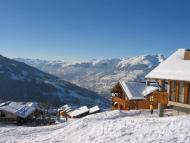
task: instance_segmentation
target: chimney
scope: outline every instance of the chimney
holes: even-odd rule
[[[186,49],[184,55],[184,60],[190,60],[190,49]]]

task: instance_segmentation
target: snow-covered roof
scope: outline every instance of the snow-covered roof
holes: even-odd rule
[[[85,113],[89,112],[89,110],[87,106],[83,106],[75,110],[68,113],[69,116],[73,117],[77,117]]]
[[[144,97],[145,96],[146,96],[159,89],[158,87],[150,86],[146,86],[142,93]]]
[[[121,82],[119,82],[128,99],[131,100],[141,100],[146,98],[143,96],[146,96],[155,91],[159,88],[151,86],[146,86],[146,84],[145,83],[135,82],[119,81]]]
[[[70,106],[66,104],[67,105],[61,106],[59,109],[58,107],[58,111],[66,111],[71,109],[71,106]]]
[[[89,109],[89,113],[92,114],[101,110],[100,109],[98,106],[95,106]]]
[[[149,73],[145,78],[150,79],[158,79],[175,80],[190,81],[190,60],[184,60],[184,57],[185,49],[179,49],[175,52],[168,58],[164,61],[158,66]]]
[[[0,110],[3,111],[11,113],[23,118],[26,118],[27,117],[37,109],[39,108],[38,105],[38,103],[34,102],[30,102],[24,103],[20,102],[16,102],[6,101],[8,102],[4,102],[0,104]]]

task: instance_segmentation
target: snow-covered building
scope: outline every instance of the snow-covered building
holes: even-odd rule
[[[163,92],[167,93],[168,99],[168,104],[173,106],[174,112],[174,114],[190,113],[190,50],[188,49],[179,49],[175,52],[158,66],[154,69],[145,77],[148,81],[153,80],[157,81],[158,82],[162,92]],[[166,89],[166,85],[168,85],[167,87]]]
[[[83,106],[79,108],[68,113],[68,116],[72,118],[79,118],[85,116],[89,114],[89,110],[87,106]]]
[[[63,106],[58,109],[58,113],[61,118],[63,117],[68,118],[66,117],[73,118],[78,118],[83,117],[90,114],[94,114],[100,112],[100,108],[97,106],[96,106],[89,108],[87,106],[83,106],[76,109],[72,109],[72,107],[68,105],[65,105]]]
[[[18,102],[6,101],[8,102],[4,102],[0,104],[0,120],[7,121],[17,121],[19,120],[32,118],[35,114],[35,113],[40,112],[43,110],[39,107],[38,103],[34,102],[28,102],[24,103],[22,102]]]
[[[135,82],[119,81],[112,89],[111,94],[112,92],[112,109],[130,110],[131,109],[149,109],[151,103],[156,109],[157,107],[157,103],[152,100],[151,101],[152,95],[152,94],[153,92],[158,90],[158,87],[151,86],[147,86],[146,83]],[[151,96],[147,96],[150,95],[151,95]]]
[[[91,107],[89,110],[89,114],[94,114],[100,112],[100,108],[97,106],[93,106],[95,107]]]

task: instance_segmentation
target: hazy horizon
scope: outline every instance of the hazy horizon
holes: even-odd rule
[[[140,56],[151,55],[155,55],[159,54],[165,57],[165,58],[169,57],[162,54],[158,53],[152,54],[147,54],[149,53],[145,54],[130,56],[122,57],[118,57],[102,58],[94,58],[78,59],[69,59],[65,58],[57,59],[51,59],[37,58],[33,57],[35,58],[30,57],[32,58],[28,57],[11,57],[4,55],[0,53],[0,55],[1,55],[8,58],[13,59],[22,59],[35,60],[50,61],[54,61],[69,62],[77,62],[75,63],[80,62],[82,62],[96,60],[104,60],[119,59],[124,59],[136,57]]]

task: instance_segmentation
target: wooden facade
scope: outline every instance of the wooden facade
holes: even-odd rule
[[[123,110],[133,110],[144,109],[148,109],[150,108],[150,104],[152,103],[155,109],[156,107],[157,109],[157,104],[155,104],[155,103],[148,100],[149,99],[143,100],[130,100],[122,99],[118,97],[114,97],[113,95],[112,100],[112,110],[118,110],[116,109]],[[116,103],[118,104],[115,104]]]
[[[190,49],[179,49],[157,67],[147,75],[144,77],[149,81],[153,81],[151,80],[157,81],[161,90],[162,91],[166,89],[168,94],[168,105],[172,105],[173,108],[175,113],[173,114],[176,115],[190,113],[190,64]],[[162,87],[160,82],[164,83]],[[166,87],[166,85],[168,85],[167,89]],[[161,106],[161,104],[163,103],[159,102]]]
[[[190,82],[186,81],[168,80],[166,82],[166,79],[164,83],[168,83],[167,89],[167,93],[166,90],[162,92],[154,92],[153,95],[157,101],[157,102],[162,104],[167,105],[167,104],[173,106],[174,111],[173,114],[174,115],[185,114],[190,113]],[[158,82],[159,84],[160,86],[160,82]],[[156,80],[159,81],[161,80]],[[164,81],[163,79],[162,81]]]
[[[153,100],[156,104],[160,103],[166,106],[168,103],[168,93],[165,91],[155,91],[157,92],[153,92],[152,97],[153,95]]]
[[[168,101],[168,96],[167,92],[160,92],[156,91],[151,94],[152,95],[147,96],[147,98],[143,100],[130,100],[128,99],[126,94],[123,90],[119,83],[115,86],[114,86],[111,92],[112,94],[112,110],[117,110],[115,109],[124,110],[131,110],[146,109],[150,109],[150,105],[153,105],[153,108],[156,109],[158,108],[158,104],[160,101],[163,105],[167,105]]]
[[[190,104],[190,82],[182,81],[173,81],[172,80],[168,81],[169,83],[169,102],[172,103],[180,103],[181,105],[184,104]]]

